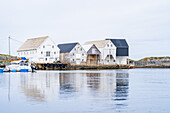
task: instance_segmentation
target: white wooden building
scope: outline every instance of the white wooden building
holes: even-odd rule
[[[59,55],[60,51],[59,49],[53,41],[47,36],[43,37],[27,39],[21,47],[17,50],[18,56],[19,57],[24,57],[28,58],[30,62],[41,63],[53,63],[54,61],[58,61],[59,59]]]
[[[83,47],[77,42],[75,43],[71,43],[59,44],[58,46],[60,50],[60,61],[64,63],[79,64],[86,63],[87,54]]]
[[[94,44],[98,49],[101,53],[100,56],[100,64],[104,64],[108,65],[111,64],[115,64],[116,62],[116,46],[109,40],[100,40],[96,41],[91,41],[85,42],[84,46],[85,45],[89,45]]]
[[[110,40],[116,47],[116,64],[124,64],[122,65],[127,64],[127,60],[129,56],[129,46],[126,40],[124,39],[107,39],[105,40]]]

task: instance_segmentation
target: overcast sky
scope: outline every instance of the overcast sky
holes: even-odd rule
[[[44,36],[50,36],[56,43],[56,44],[68,42],[80,42],[82,45],[85,41],[96,40],[102,40],[108,37],[125,38],[130,46],[130,58],[134,59],[138,59],[149,56],[170,56],[170,0],[0,0],[0,53],[8,53],[8,41],[7,39],[9,35],[13,38],[22,42],[29,38],[39,37]],[[22,43],[11,40],[12,55],[16,55],[17,50]]]

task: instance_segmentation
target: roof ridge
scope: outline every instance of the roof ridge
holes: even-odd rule
[[[42,37],[32,38],[26,39],[29,40],[36,39],[45,38],[49,38],[49,36],[46,36]]]

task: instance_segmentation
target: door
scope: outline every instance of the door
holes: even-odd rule
[[[76,61],[76,65],[77,63],[79,65],[81,62],[80,58],[79,60],[78,58]]]

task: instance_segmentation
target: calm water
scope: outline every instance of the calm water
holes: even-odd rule
[[[135,69],[131,70],[114,70],[92,71],[39,71],[36,73],[0,73],[0,113],[110,113],[115,112],[124,113],[170,113],[170,69]]]

